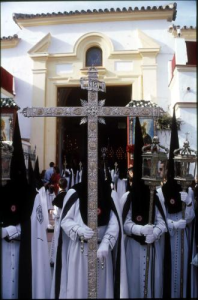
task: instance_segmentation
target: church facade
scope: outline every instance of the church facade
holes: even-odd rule
[[[21,109],[28,107],[52,107],[69,105],[78,106],[75,97],[79,96],[80,78],[87,76],[88,68],[93,65],[97,68],[100,81],[104,81],[109,92],[111,104],[115,101],[115,106],[125,106],[130,102],[144,100],[156,104],[172,117],[173,106],[176,110],[176,117],[182,121],[180,126],[179,135],[181,146],[186,137],[185,133],[189,132],[188,138],[192,149],[197,149],[196,70],[196,29],[171,25],[176,19],[177,8],[175,4],[162,7],[143,7],[139,9],[129,8],[79,11],[45,14],[30,15],[26,14],[13,14],[13,21],[21,28],[20,35],[1,39],[1,46],[2,66],[15,77],[15,93],[14,100]],[[63,123],[55,117],[43,118],[26,118],[20,114],[19,119],[22,138],[29,139],[32,147],[36,146],[36,154],[39,158],[40,168],[45,170],[51,160],[61,164],[60,157],[61,153],[59,140],[64,139],[61,129]],[[160,143],[169,147],[170,139],[170,129],[155,125],[155,130],[160,139]],[[106,98],[105,93],[101,97]]]

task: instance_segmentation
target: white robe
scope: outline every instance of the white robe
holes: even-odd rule
[[[48,207],[48,197],[47,195],[48,191],[46,191],[44,186],[42,187],[38,190],[37,190],[40,196],[40,199],[42,207],[44,218],[44,220],[46,228],[46,230],[49,223]]]
[[[114,169],[112,169],[111,172],[111,177],[113,184],[114,182],[114,187],[117,192],[117,183],[119,176],[119,172],[117,168],[116,173]]]
[[[117,184],[117,189],[118,199],[120,200],[122,196],[123,196],[126,191],[127,180],[125,179],[119,179],[118,177]]]
[[[172,267],[171,276],[171,298],[180,298],[180,281],[181,259],[181,230],[179,229],[173,229],[169,228],[170,235],[171,251],[171,269]],[[186,297],[187,280],[187,276],[188,272],[187,273],[188,265],[188,257],[189,245],[188,247],[189,239],[189,227],[191,223],[195,216],[194,212],[194,208],[193,205],[189,207],[186,206],[185,213],[185,221],[186,219],[187,226],[184,230],[184,270],[183,275],[184,273],[183,284],[183,297]],[[166,218],[173,221],[178,221],[183,218],[182,217],[182,212],[179,212],[174,214],[170,214],[166,211]],[[164,201],[164,197],[161,189],[159,189],[158,192],[158,196],[160,200],[160,201]],[[190,187],[188,190],[188,197],[192,197],[192,190]]]
[[[47,209],[49,210],[53,210],[52,200],[53,201],[55,197],[56,196],[54,192],[52,193],[49,192],[49,190],[46,190],[47,205]]]
[[[147,245],[142,245],[138,242],[132,238],[126,236],[125,242],[126,252],[127,273],[128,277],[129,295],[130,298],[144,298],[144,289],[145,277],[146,263]],[[151,246],[150,254],[148,284],[148,290],[147,297],[149,298],[153,297],[158,298],[162,298],[163,294],[163,277],[161,276],[163,271],[163,248],[161,244],[164,242],[159,239],[154,242],[154,247]],[[161,235],[166,232],[166,228],[165,223],[162,217],[157,208],[155,208],[155,218],[154,223],[157,227],[161,229]],[[135,224],[131,219],[132,211],[132,207],[130,204],[130,208],[124,223],[124,231],[127,235],[131,235],[132,226]],[[126,192],[123,196],[121,200],[123,206],[127,198],[128,192]],[[152,265],[153,267],[154,277],[153,279],[151,275],[152,269]],[[140,236],[140,232],[137,229],[136,235]],[[154,295],[152,295],[152,290],[151,285],[154,285],[153,291]]]
[[[19,261],[20,241],[21,229],[20,224],[16,225],[18,226],[11,226],[5,227],[8,233],[8,237],[10,241],[11,242],[7,242],[5,239],[1,239],[1,252],[2,250],[1,257],[1,277],[2,295],[2,299],[17,299],[18,297],[18,283]]]
[[[84,252],[81,253],[79,237],[76,231],[77,231],[79,225],[85,228],[85,225],[82,219],[79,208],[79,198],[72,206],[65,217],[60,224],[63,230],[62,263],[61,281],[59,298],[88,298],[88,271],[87,248],[88,244],[84,242]],[[113,269],[111,251],[109,250],[108,256],[105,262],[105,267],[103,271],[99,262],[98,267],[98,284],[97,293],[98,298],[113,298],[114,283],[113,282]],[[117,219],[113,212],[111,214],[109,224],[105,226],[98,227],[98,238],[103,242],[106,236],[109,240],[110,249],[112,250],[116,243],[119,229]],[[128,297],[128,289],[126,277],[126,267],[123,262],[125,257],[124,246],[122,246],[121,281],[122,283],[120,287],[121,293],[121,297],[124,298]],[[63,208],[67,201],[75,191],[74,189],[70,189],[67,194],[64,200]],[[55,276],[53,276],[53,281],[51,294],[51,298],[55,298]]]
[[[52,281],[51,274],[49,256],[48,244],[46,231],[46,227],[45,216],[43,212],[43,204],[41,198],[41,193],[40,189],[35,198],[34,205],[31,217],[31,233],[32,255],[32,299],[47,299],[50,297],[51,279]]]
[[[193,264],[192,262],[196,255],[198,256],[198,251],[196,243],[195,232],[195,223],[193,224],[194,228],[191,228],[190,233],[189,231],[189,236],[191,236],[191,230],[194,230],[194,234],[192,236],[193,240],[191,246],[192,244],[192,248],[191,267],[191,298],[198,298],[198,283],[197,285],[198,279],[198,265]],[[194,204],[194,201],[192,203],[195,210]],[[193,220],[196,222],[198,221],[198,220]]]
[[[54,232],[51,245],[50,254],[50,263],[54,264],[55,262],[56,253],[57,249],[58,242],[59,226],[59,222],[62,209],[63,208],[60,208],[55,205],[54,206],[53,214],[54,224]]]

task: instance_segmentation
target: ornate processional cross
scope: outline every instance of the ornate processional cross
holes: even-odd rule
[[[88,89],[88,101],[81,100],[81,107],[40,107],[24,108],[22,114],[26,117],[83,117],[80,124],[88,122],[88,226],[94,230],[94,235],[88,242],[88,298],[97,299],[97,250],[98,246],[97,241],[97,212],[98,204],[97,206],[98,190],[98,121],[105,124],[105,121],[103,117],[137,117],[135,116],[151,118],[158,117],[164,113],[163,109],[159,107],[105,107],[105,100],[98,101],[98,91],[106,92],[106,88],[105,83],[98,80],[98,72],[96,68],[92,67],[88,69],[88,77],[80,79],[81,89]]]

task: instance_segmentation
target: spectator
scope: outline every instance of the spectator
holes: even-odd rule
[[[54,172],[54,164],[55,166],[54,162],[50,162],[49,167],[46,171],[44,177],[44,181],[43,179],[44,183],[49,183],[50,181],[50,179],[52,175]]]

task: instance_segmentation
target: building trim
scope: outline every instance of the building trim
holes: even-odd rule
[[[7,39],[1,39],[1,49],[6,49],[13,48],[17,46],[20,40],[19,38],[14,38],[16,39],[9,39],[11,40]]]
[[[180,108],[197,108],[197,102],[176,102],[174,105],[174,107],[176,110]]]
[[[169,87],[171,87],[171,85],[175,77],[175,73],[178,72],[195,72],[197,71],[197,67],[193,65],[175,65],[174,71],[172,77],[168,86]]]
[[[98,12],[92,11],[78,13],[66,14],[62,13],[44,14],[39,15],[17,14],[13,14],[13,19],[17,25],[21,28],[25,27],[44,26],[66,24],[71,24],[101,22],[127,21],[148,20],[160,20],[158,19],[170,21],[174,20],[176,13],[176,6],[171,6],[173,7],[167,6],[165,8],[159,9],[155,7],[148,9],[117,11],[116,12],[108,11],[101,12],[100,9]]]
[[[189,28],[188,29],[185,25],[183,28],[180,28],[180,26],[175,26],[171,25],[168,30],[174,37],[175,38],[179,38],[177,37],[183,38],[187,41],[196,41],[197,39],[197,29],[192,27],[192,26]],[[178,31],[176,30],[180,29],[180,32],[178,36]]]

